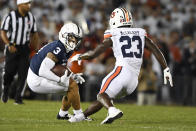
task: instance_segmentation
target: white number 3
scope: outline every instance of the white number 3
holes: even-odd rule
[[[58,54],[61,50],[58,46],[53,52],[54,54]]]

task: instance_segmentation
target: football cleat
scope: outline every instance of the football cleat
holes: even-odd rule
[[[77,122],[79,122],[85,120],[85,117],[83,113],[82,113],[75,115],[71,117],[68,121],[72,123]]]
[[[59,115],[59,112],[57,115],[57,119],[60,120],[68,120],[73,116],[71,114],[67,114],[63,117]]]
[[[1,100],[3,103],[7,103],[8,99],[8,91],[6,91],[4,90],[1,95]]]
[[[21,105],[25,103],[22,101],[16,101],[15,100],[14,105]]]
[[[123,116],[123,112],[122,111],[118,109],[114,109],[113,111],[109,112],[107,117],[106,118],[106,119],[101,122],[101,126],[103,124],[110,124],[115,120],[121,118]]]

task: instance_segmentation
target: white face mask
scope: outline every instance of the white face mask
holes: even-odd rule
[[[73,42],[69,42],[69,45],[72,50],[76,47],[76,44]]]
[[[67,52],[69,52],[75,49],[76,45],[74,42],[68,42],[68,44],[65,44],[66,50],[67,48]]]

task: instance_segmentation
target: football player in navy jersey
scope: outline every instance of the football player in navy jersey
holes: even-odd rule
[[[73,108],[75,109],[73,110],[75,115],[82,113],[82,111],[80,107],[80,98],[78,90],[78,87],[76,83],[80,83],[81,84],[85,81],[81,75],[82,74],[74,74],[72,73],[68,74],[68,70],[67,68],[63,76],[60,77],[50,70],[56,65],[59,64],[66,65],[67,61],[72,54],[74,50],[74,49],[78,47],[82,38],[82,29],[75,24],[70,22],[64,24],[59,33],[59,40],[51,42],[40,49],[37,54],[33,56],[31,60],[29,69],[28,71],[27,82],[31,90],[37,93],[42,93],[46,94],[51,93],[63,93],[67,94],[63,97],[62,102],[62,106],[57,116],[57,119],[68,119],[69,117],[68,110],[72,104]],[[69,80],[72,79],[72,81]]]

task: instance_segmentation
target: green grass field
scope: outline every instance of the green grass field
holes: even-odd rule
[[[167,106],[137,106],[133,104],[117,104],[115,105],[124,112],[124,116],[120,119],[116,121],[109,125],[100,125],[100,122],[106,117],[107,111],[104,109],[91,117],[95,120],[91,122],[84,121],[79,123],[70,123],[64,120],[57,120],[56,115],[59,110],[61,103],[60,101],[33,101],[25,100],[25,105],[14,105],[13,100],[9,100],[7,104],[0,103],[0,131],[27,131],[31,130],[38,131],[95,131],[125,131],[123,130],[130,131],[138,131],[142,130],[147,131],[157,131],[161,130],[172,131],[196,131],[196,107]],[[90,104],[88,103],[82,103],[83,110]]]

